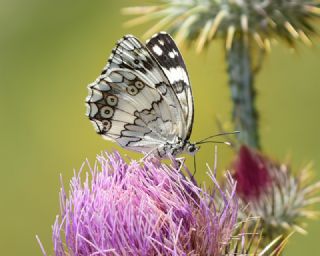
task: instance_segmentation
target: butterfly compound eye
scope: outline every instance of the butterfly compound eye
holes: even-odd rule
[[[193,144],[190,144],[187,148],[188,153],[193,154],[194,154],[200,149],[198,147]]]

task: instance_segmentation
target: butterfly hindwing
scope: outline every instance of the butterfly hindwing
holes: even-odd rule
[[[157,62],[145,46],[140,43],[139,40],[132,36],[125,36],[117,45],[109,59],[108,63],[96,81],[89,86],[89,95],[87,99],[87,114],[97,130],[103,137],[117,141],[123,147],[142,152],[149,152],[163,144],[174,140],[177,135],[185,136],[184,121],[184,114],[173,91],[169,86],[169,81]]]
[[[193,100],[190,81],[188,75],[186,67],[181,54],[178,48],[173,40],[170,35],[164,32],[160,32],[147,41],[146,47],[151,51],[154,57],[160,65],[163,71],[167,77],[170,85],[173,89],[177,96],[183,112],[185,120],[187,130],[187,134],[186,139],[189,139],[191,133],[194,115],[194,111]]]

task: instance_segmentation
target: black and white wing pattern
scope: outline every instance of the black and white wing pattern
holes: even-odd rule
[[[189,139],[192,129],[194,114],[193,96],[192,95],[191,86],[186,67],[181,54],[180,54],[179,50],[171,36],[164,32],[160,32],[147,41],[146,47],[149,49],[155,58],[157,60],[168,79],[170,84],[177,96],[183,112],[187,127],[185,128],[189,131],[186,139]]]
[[[170,35],[162,33],[157,35],[163,40],[161,51],[170,58],[170,62],[162,58],[156,48],[158,37],[153,37],[146,46],[132,35],[128,35],[119,40],[101,74],[96,81],[88,86],[89,94],[86,100],[88,117],[92,122],[97,132],[107,139],[111,139],[119,143],[122,147],[145,153],[152,152],[161,157],[165,157],[169,153],[173,155],[180,153],[190,136],[193,116],[193,105],[190,85],[183,60]]]

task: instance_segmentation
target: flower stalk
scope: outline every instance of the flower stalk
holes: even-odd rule
[[[255,104],[255,99],[254,76],[250,53],[249,45],[243,38],[239,37],[239,38],[234,39],[230,48],[226,53],[226,56],[228,68],[227,69],[229,77],[229,83],[233,105],[232,116],[236,131],[237,130],[241,132],[237,134],[239,143],[248,145],[254,148],[260,148],[258,121],[258,116]]]

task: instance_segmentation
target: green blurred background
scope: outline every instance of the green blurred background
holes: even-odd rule
[[[141,36],[146,27],[132,28],[123,28],[123,22],[129,18],[119,14],[122,7],[143,3],[143,1],[112,1],[100,0],[94,1],[0,0],[0,43],[1,55],[0,62],[1,108],[1,186],[0,241],[1,255],[42,255],[34,235],[39,235],[47,251],[52,254],[51,227],[59,210],[58,196],[59,188],[59,174],[62,173],[66,184],[72,175],[74,169],[78,169],[86,158],[93,162],[96,154],[107,149],[120,149],[115,143],[106,142],[96,135],[90,123],[85,116],[84,98],[87,94],[86,86],[96,78],[105,64],[107,58],[116,41],[125,34],[129,33]],[[290,158],[296,170],[313,159],[317,175],[320,179],[320,138],[319,134],[320,126],[319,112],[320,102],[319,68],[320,46],[317,42],[313,48],[298,47],[298,54],[293,54],[283,46],[274,46],[272,53],[266,58],[262,71],[257,78],[258,105],[261,115],[261,126],[262,144],[266,152],[278,159]],[[206,54],[196,55],[193,50],[182,49],[192,82],[195,102],[195,120],[192,139],[196,140],[218,132],[215,120],[217,115],[222,122],[229,122],[231,109],[230,97],[225,70],[224,54],[221,42],[215,42]],[[308,227],[309,235],[304,236],[297,234],[290,240],[286,255],[313,255],[318,254],[320,231],[320,221],[315,221]],[[202,148],[198,158],[198,179],[205,180],[205,162],[213,163],[213,148],[208,146]],[[228,167],[232,156],[232,150],[225,146],[219,146],[218,156],[220,172]],[[122,150],[134,158],[139,156]]]

